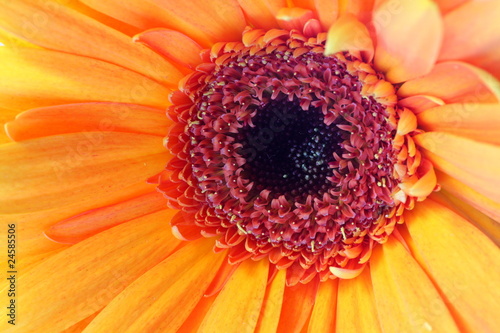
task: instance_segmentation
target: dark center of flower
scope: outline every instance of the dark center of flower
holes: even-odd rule
[[[170,205],[182,210],[182,221],[199,230],[203,236],[218,236],[216,250],[229,248],[229,261],[234,264],[250,257],[256,260],[266,257],[280,269],[289,268],[288,284],[310,281],[318,273],[323,280],[336,275],[349,276],[360,270],[369,258],[374,242],[383,242],[400,220],[401,210],[392,197],[398,186],[398,173],[404,173],[410,168],[399,153],[402,144],[392,145],[396,134],[395,98],[393,87],[368,65],[345,54],[328,57],[323,55],[325,34],[308,39],[296,31],[271,31],[265,34],[250,29],[243,37],[244,43],[220,43],[212,48],[209,61],[199,67],[183,81],[181,91],[173,94],[169,116],[178,123],[169,134],[167,146],[174,155],[160,181],[159,188],[170,200]]]
[[[347,136],[346,132],[341,130],[333,124],[325,125],[324,116],[318,108],[311,108],[306,112],[296,103],[284,101],[273,101],[258,110],[253,119],[254,127],[247,126],[240,131],[237,141],[242,143],[241,154],[247,162],[242,166],[243,171],[242,175],[255,183],[254,190],[256,194],[264,190],[269,190],[277,196],[284,195],[291,199],[297,200],[308,195],[321,196],[332,186],[327,177],[334,175],[329,163],[334,161],[334,152],[341,153],[339,145]]]

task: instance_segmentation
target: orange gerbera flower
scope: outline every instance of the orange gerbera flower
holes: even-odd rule
[[[1,120],[6,123],[0,153],[2,231],[6,260],[2,305],[7,311],[0,323],[3,332],[494,332],[499,327],[500,295],[500,82],[500,1],[496,0],[252,0],[133,1],[99,0],[21,0],[4,3],[0,12]]]

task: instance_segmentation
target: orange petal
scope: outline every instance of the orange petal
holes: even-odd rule
[[[124,6],[122,2],[117,0],[104,1],[96,0],[81,0],[87,5],[110,16],[145,30],[161,27],[182,32],[204,46],[208,46],[219,41],[235,41],[241,38],[241,34],[246,24],[245,18],[241,9],[236,0],[230,0],[222,2],[217,0],[194,0],[182,2],[175,0],[134,1]]]
[[[165,200],[161,194],[157,192],[152,192],[139,197],[112,205],[96,209],[68,218],[53,225],[45,231],[46,236],[50,239],[57,242],[69,244],[75,244],[93,235],[130,220],[164,209],[166,205]]]
[[[285,286],[286,274],[286,270],[278,270],[277,274],[268,286],[265,295],[261,313],[255,331],[257,333],[276,332],[278,325],[281,312]]]
[[[308,332],[312,333],[319,332],[334,332],[336,320],[335,316],[337,305],[337,288],[339,279],[331,279],[320,283],[316,296],[315,302],[308,326]],[[344,318],[339,319],[344,321]]]
[[[284,8],[280,9],[276,16],[276,18],[281,28],[288,30],[296,29],[302,31],[307,21],[314,18],[314,11],[305,9],[302,8],[294,7],[292,8]]]
[[[211,250],[214,240],[200,239],[189,243],[147,272],[131,284],[119,295],[111,301],[87,328],[87,332],[154,332],[176,332],[190,314],[202,297],[206,288],[216,273],[225,256],[221,254],[214,254]]]
[[[424,204],[417,205],[413,211],[409,211],[405,219],[414,244],[414,250],[423,259],[422,263],[445,297],[452,313],[459,324],[466,332],[495,332],[498,327],[498,301],[500,297],[500,291],[498,287],[500,272],[500,249],[477,229],[452,211],[430,200]]]
[[[246,260],[241,263],[235,272],[227,282],[217,297],[199,328],[198,332],[239,332],[243,331],[253,332],[257,323],[263,302],[267,281],[269,266],[269,261],[265,259],[258,262]]]
[[[324,30],[325,31],[329,31],[328,30],[336,20],[338,15],[339,10],[338,5],[338,1],[326,0],[314,0],[315,5],[315,9],[318,18]]]
[[[20,141],[47,136],[74,132],[107,131],[138,133],[165,136],[171,123],[165,115],[164,110],[138,105],[130,104],[99,102],[85,103],[69,104],[32,109],[19,114],[15,120],[6,124],[6,130],[11,140]]]
[[[441,12],[445,13],[449,12],[463,4],[471,0],[436,0],[436,2],[438,5],[441,11]]]
[[[16,322],[15,332],[28,332],[34,330],[41,332],[58,332],[73,325],[99,310],[107,304],[133,281],[153,267],[172,251],[179,243],[163,225],[171,216],[171,211],[165,210],[160,212],[142,217],[103,232],[69,248],[54,256],[19,277],[24,287],[18,298],[18,302],[24,306],[18,308],[18,316],[25,319]],[[0,328],[3,332],[8,332],[6,326],[11,326],[5,321],[1,321]]]
[[[500,26],[497,21],[500,16],[500,2],[493,0],[487,1],[471,1],[466,3],[455,10],[447,14],[444,18],[444,38],[439,60],[462,60],[484,69],[500,79],[500,67],[497,65],[500,58]]]
[[[341,15],[345,13],[350,13],[356,16],[361,23],[367,24],[371,21],[372,15],[373,7],[375,0],[339,0],[339,8]]]
[[[427,131],[433,131],[446,132],[468,138],[473,140],[492,143],[500,146],[500,104],[450,104],[430,109],[418,115],[418,120],[419,126]]]
[[[452,62],[445,62],[437,64],[428,75],[404,83],[398,91],[398,95],[402,98],[418,95],[424,95],[433,96],[439,98],[447,103],[494,103],[500,101],[498,83],[485,72],[480,69],[462,62],[454,61]]]
[[[472,206],[490,217],[495,220],[500,222],[500,203],[494,201],[482,195],[470,187],[462,183],[450,176],[442,172],[438,172],[437,177],[438,175],[439,183],[443,189],[449,192],[455,197],[462,201],[466,202]]]
[[[130,37],[63,5],[38,1],[34,2],[22,1],[8,2],[2,8],[0,15],[0,26],[35,44],[46,48],[102,60],[124,67],[145,75],[159,82],[174,87],[177,81],[182,77],[178,70],[171,64],[152,51],[141,45],[130,44]]]
[[[328,55],[343,51],[348,51],[362,60],[369,62],[372,60],[374,52],[373,43],[367,28],[352,14],[346,14],[338,19],[331,27],[328,31],[328,35],[325,48],[325,54]]]
[[[397,134],[402,135],[408,134],[409,133],[413,131],[417,128],[417,119],[414,113],[408,109],[404,109],[399,115],[400,118],[398,122],[397,130]]]
[[[222,263],[222,265],[214,278],[211,283],[207,288],[204,294],[205,297],[209,297],[214,295],[218,293],[224,286],[228,280],[232,275],[239,265],[239,263],[232,265],[227,260]]]
[[[187,317],[182,325],[176,332],[197,332],[206,314],[212,305],[216,298],[216,295],[208,297],[202,297],[196,306],[191,312],[189,316]]]
[[[97,312],[93,314],[65,330],[60,333],[81,333],[97,315],[100,312]]]
[[[238,2],[242,8],[247,17],[249,22],[253,24],[257,28],[261,28],[269,30],[275,28],[279,27],[275,17],[279,9],[283,8],[287,6],[286,0],[238,0]]]
[[[51,241],[44,235],[44,231],[56,222],[69,218],[90,210],[97,209],[104,206],[113,205],[124,201],[131,200],[151,191],[151,185],[146,184],[142,178],[133,186],[129,186],[121,190],[112,192],[105,195],[99,195],[92,200],[82,201],[75,201],[69,206],[59,206],[52,209],[47,209],[40,211],[16,214],[0,214],[0,223],[8,224],[16,220],[19,238],[23,240],[18,247],[19,251],[23,254],[19,261],[19,271],[25,271],[26,267],[44,260],[68,246]]]
[[[384,333],[413,332],[417,333],[429,331],[444,332],[459,332],[443,300],[429,278],[411,255],[394,237],[390,237],[387,243],[374,249],[370,265],[374,296],[380,325]],[[446,256],[440,258],[445,261]],[[437,237],[434,233],[431,237]]]
[[[409,186],[408,187],[402,186],[401,187],[407,195],[419,198],[425,198],[432,193],[436,186],[437,182],[437,178],[432,163],[427,160],[428,159],[423,159],[419,167],[418,172],[421,175],[417,181]]]
[[[0,79],[4,82],[9,82],[0,93],[0,105],[13,109],[26,109],[35,107],[76,102],[103,101],[120,102],[145,105],[162,108],[168,105],[167,97],[170,90],[156,82],[144,76],[110,63],[94,59],[54,51],[31,49],[19,49],[13,50],[2,47],[0,51],[0,57],[3,65],[0,69]]]
[[[494,242],[498,246],[500,247],[500,221],[491,218],[472,206],[452,194],[446,190],[442,188],[438,195],[432,197],[433,200],[460,215],[477,228]]]
[[[378,69],[385,72],[388,80],[394,83],[410,80],[429,73],[436,62],[442,39],[442,26],[441,17],[437,6],[432,0],[420,0],[396,2],[385,0],[374,11],[373,23],[376,30],[377,38],[374,63]]]
[[[445,172],[493,200],[500,201],[500,175],[498,167],[500,164],[500,147],[485,143],[479,142],[442,132],[426,132],[415,137],[415,143],[432,154],[425,154],[435,167]],[[444,160],[443,164],[440,158]]]
[[[301,332],[307,321],[312,311],[316,296],[317,290],[319,285],[319,281],[317,278],[304,285],[299,283],[291,287],[286,286],[282,304],[281,315],[277,332],[296,333]]]
[[[356,333],[381,333],[380,325],[377,316],[377,310],[374,301],[373,288],[371,282],[370,273],[370,269],[366,269],[355,279],[340,279],[338,288],[337,305],[337,309],[336,314],[338,319],[336,323],[337,332]]]
[[[0,132],[0,144],[12,142],[12,139],[8,136],[6,130],[5,132],[4,126],[7,122],[12,120],[21,112],[18,110],[4,108],[0,106],[0,127],[1,125]]]
[[[0,146],[0,183],[0,206],[5,213],[28,212],[38,210],[45,210],[72,204],[95,201],[99,196],[107,196],[116,191],[122,193],[139,182],[144,182],[149,177],[159,172],[168,160],[168,154],[163,152],[162,139],[156,136],[122,133],[91,132],[53,136]]]
[[[193,68],[202,63],[200,52],[202,49],[200,45],[182,33],[173,30],[163,29],[153,29],[141,33],[134,37],[133,41],[142,43],[148,46],[157,53],[167,58],[176,63],[188,68]]]
[[[444,101],[436,97],[425,95],[415,95],[399,100],[398,104],[403,107],[405,107],[411,110],[416,114],[418,114],[428,109],[439,106],[445,104]]]

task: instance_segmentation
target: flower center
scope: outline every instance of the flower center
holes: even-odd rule
[[[402,222],[402,205],[400,184],[419,164],[412,159],[410,164],[402,155],[407,155],[397,128],[398,111],[393,87],[368,65],[345,53],[331,57],[323,56],[325,33],[309,39],[296,31],[273,30],[266,32],[248,29],[243,36],[244,43],[219,43],[203,55],[207,61],[184,79],[180,90],[172,95],[173,104],[168,113],[177,123],[168,136],[167,146],[175,156],[160,179],[158,187],[169,200],[170,205],[183,211],[183,220],[205,236],[218,236],[216,250],[229,248],[228,259],[233,264],[249,258],[256,260],[266,257],[280,269],[288,268],[287,283],[307,282],[319,274],[322,280],[336,276],[351,277],[359,273],[368,260],[375,242],[384,242],[396,224]]]
[[[328,164],[334,161],[334,153],[341,154],[341,149],[339,145],[347,136],[347,132],[341,130],[333,124],[325,125],[324,116],[318,108],[309,108],[307,113],[296,103],[284,101],[272,100],[258,110],[253,119],[254,127],[247,126],[241,130],[235,140],[242,143],[241,153],[246,162],[242,167],[242,177],[248,179],[254,183],[253,189],[257,193],[267,189],[276,196],[284,195],[293,200],[298,200],[309,195],[321,196],[330,188],[331,182],[326,178],[333,176],[332,169]]]

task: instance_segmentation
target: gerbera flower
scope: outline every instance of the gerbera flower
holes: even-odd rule
[[[0,13],[1,113],[5,128],[0,149],[2,234],[15,234],[17,248],[4,270],[9,273],[2,300],[8,311],[0,324],[4,332],[493,332],[498,327],[500,260],[500,147],[500,52],[500,1],[422,0],[338,1],[334,0],[116,1],[19,0],[5,3]]]

